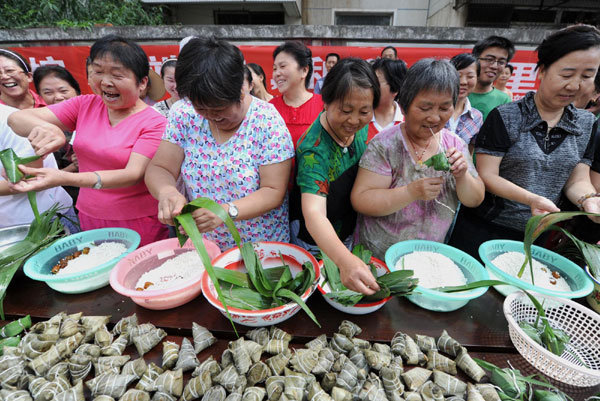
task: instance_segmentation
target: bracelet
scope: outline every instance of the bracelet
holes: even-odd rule
[[[591,198],[594,197],[600,197],[600,193],[589,193],[582,196],[578,199],[576,203],[580,210],[583,210],[583,204],[586,200]]]

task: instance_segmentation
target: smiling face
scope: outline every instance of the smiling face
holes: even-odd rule
[[[462,100],[466,98],[468,94],[472,92],[476,85],[477,81],[477,67],[476,63],[472,63],[472,64],[458,71],[459,73],[460,85],[459,89],[458,100]]]
[[[484,86],[491,85],[496,79],[506,64],[508,57],[508,51],[499,47],[489,47],[483,51],[479,57],[479,62],[481,67],[478,79],[479,83]],[[498,62],[503,65],[499,66]],[[488,61],[488,59],[493,61]]]
[[[431,130],[435,133],[441,130],[452,115],[454,109],[452,95],[450,92],[444,93],[428,90],[421,90],[414,98],[407,111],[405,111],[405,124],[406,131],[412,140],[422,139],[426,139],[432,136]]]
[[[512,76],[512,72],[511,72],[509,67],[505,66],[502,71],[499,75],[496,81],[497,82],[501,83],[506,84],[511,77]]]
[[[539,72],[540,85],[536,95],[538,100],[542,102],[546,107],[556,109],[562,108],[575,101],[580,94],[590,92],[594,84],[594,79],[600,64],[600,48],[596,47],[590,49],[571,52],[559,59],[548,67],[541,66]]]
[[[77,93],[73,87],[66,81],[54,75],[49,75],[40,80],[39,87],[40,95],[46,103],[48,105],[56,104],[73,97],[77,96]]]
[[[19,98],[28,93],[29,85],[32,81],[32,77],[31,73],[27,73],[23,70],[23,66],[19,65],[16,61],[6,57],[0,56],[0,92],[4,95],[11,98]]]
[[[280,52],[276,57],[274,61],[273,72],[273,78],[280,93],[284,94],[291,89],[295,89],[299,87],[305,88],[305,80],[308,73],[308,67],[300,67],[294,57],[288,53],[284,52]]]
[[[214,107],[216,106],[202,106],[194,104],[194,108],[198,114],[202,115],[206,119],[213,124],[220,130],[225,131],[235,130],[242,122],[246,114],[244,106],[244,101],[247,95],[242,88],[240,102]]]
[[[336,135],[343,139],[349,138],[365,126],[372,120],[373,114],[373,91],[370,89],[353,86],[345,99],[336,101],[330,104],[325,104],[324,107],[327,116],[326,120],[334,132],[334,138]]]
[[[176,89],[175,72],[175,67],[168,67],[163,69],[163,79],[166,91],[167,91],[173,100],[178,100],[179,96]]]
[[[127,109],[135,106],[141,95],[147,86],[148,77],[144,77],[140,83],[137,83],[136,77],[133,71],[127,68],[122,63],[112,58],[111,54],[106,54],[105,56],[92,60],[92,71],[91,78],[93,91],[100,95],[108,108],[115,110]]]

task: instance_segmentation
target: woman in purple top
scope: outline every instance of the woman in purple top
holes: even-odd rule
[[[484,196],[484,187],[471,162],[466,144],[456,135],[444,127],[453,112],[459,90],[459,79],[457,70],[446,60],[423,59],[413,65],[409,70],[400,92],[400,105],[405,116],[405,123],[384,130],[371,141],[361,159],[359,171],[352,192],[352,203],[359,215],[357,226],[358,241],[382,259],[387,249],[396,242],[411,239],[422,239],[442,242],[453,220],[455,211],[459,201],[467,205],[479,206]],[[449,172],[441,172],[425,165],[425,161],[439,152],[444,152],[451,166]]]

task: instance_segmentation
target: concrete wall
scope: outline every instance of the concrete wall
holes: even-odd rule
[[[500,35],[511,39],[517,46],[524,47],[537,46],[551,31],[543,29],[513,29],[467,28],[415,27],[345,26],[280,25],[274,26],[217,26],[213,25],[179,26],[163,26],[115,27],[101,27],[90,30],[49,28],[0,30],[0,46],[17,45],[27,46],[80,44],[89,43],[107,34],[117,34],[144,43],[174,43],[184,37],[192,35],[201,36],[213,35],[234,42],[252,45],[268,44],[288,39],[299,39],[308,44],[321,45],[356,45],[401,44],[466,46],[471,45],[482,38],[491,35]]]

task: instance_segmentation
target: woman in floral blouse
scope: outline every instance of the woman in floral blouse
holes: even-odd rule
[[[243,90],[244,72],[244,58],[238,48],[224,41],[194,38],[186,44],[179,56],[175,75],[178,93],[183,100],[173,106],[165,134],[157,152],[147,171],[145,179],[152,195],[159,200],[158,215],[162,222],[171,224],[187,202],[186,197],[177,190],[175,185],[178,175],[182,175],[188,198],[207,197],[219,203],[234,220],[244,241],[289,241],[288,206],[286,192],[294,150],[289,132],[284,122],[273,106],[249,95]],[[199,209],[193,214],[198,228],[223,249],[234,246],[233,239],[217,216],[205,209]]]

